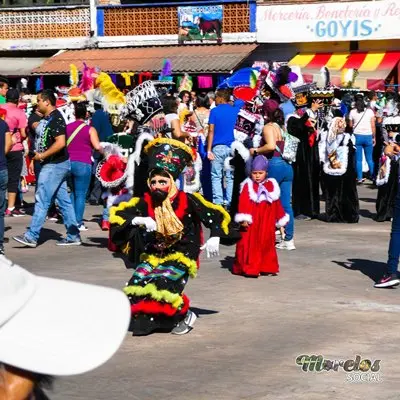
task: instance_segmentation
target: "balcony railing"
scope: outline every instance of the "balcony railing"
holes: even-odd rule
[[[64,6],[85,5],[89,5],[89,0],[0,0],[0,8],[26,7],[32,7],[38,6],[36,7],[55,6]]]

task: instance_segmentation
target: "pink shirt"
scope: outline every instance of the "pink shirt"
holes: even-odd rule
[[[5,120],[9,127],[10,132],[14,133],[14,138],[16,139],[16,143],[12,147],[10,151],[21,151],[25,149],[22,144],[22,140],[19,129],[26,129],[28,121],[25,113],[23,110],[19,109],[17,105],[11,103],[1,104],[1,108],[6,110],[6,115]]]

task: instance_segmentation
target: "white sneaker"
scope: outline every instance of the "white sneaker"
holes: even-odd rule
[[[191,331],[195,322],[197,318],[196,314],[190,310],[189,310],[184,320],[181,321],[178,325],[174,327],[171,333],[177,335],[182,335],[187,333]]]
[[[88,231],[88,228],[83,224],[82,224],[78,227],[79,231]]]
[[[276,246],[276,248],[283,250],[295,250],[296,248],[294,243],[294,239],[287,241],[283,240],[279,243]]]

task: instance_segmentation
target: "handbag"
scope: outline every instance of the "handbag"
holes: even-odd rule
[[[292,163],[296,161],[296,157],[299,144],[301,140],[285,131],[281,128],[279,126],[279,129],[281,129],[282,135],[284,142],[284,149],[282,153],[281,149],[277,146],[276,145],[276,150],[280,153],[283,159],[289,163]]]

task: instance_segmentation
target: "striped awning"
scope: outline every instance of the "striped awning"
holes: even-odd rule
[[[400,52],[392,52],[363,52],[341,53],[331,53],[297,54],[289,63],[289,65],[295,65],[301,67],[305,81],[313,80],[318,82],[321,68],[326,66],[331,74],[331,81],[334,85],[339,86],[343,83],[344,75],[348,70],[356,69],[359,72],[354,86],[363,89],[384,89],[384,81],[389,75],[400,60]]]

